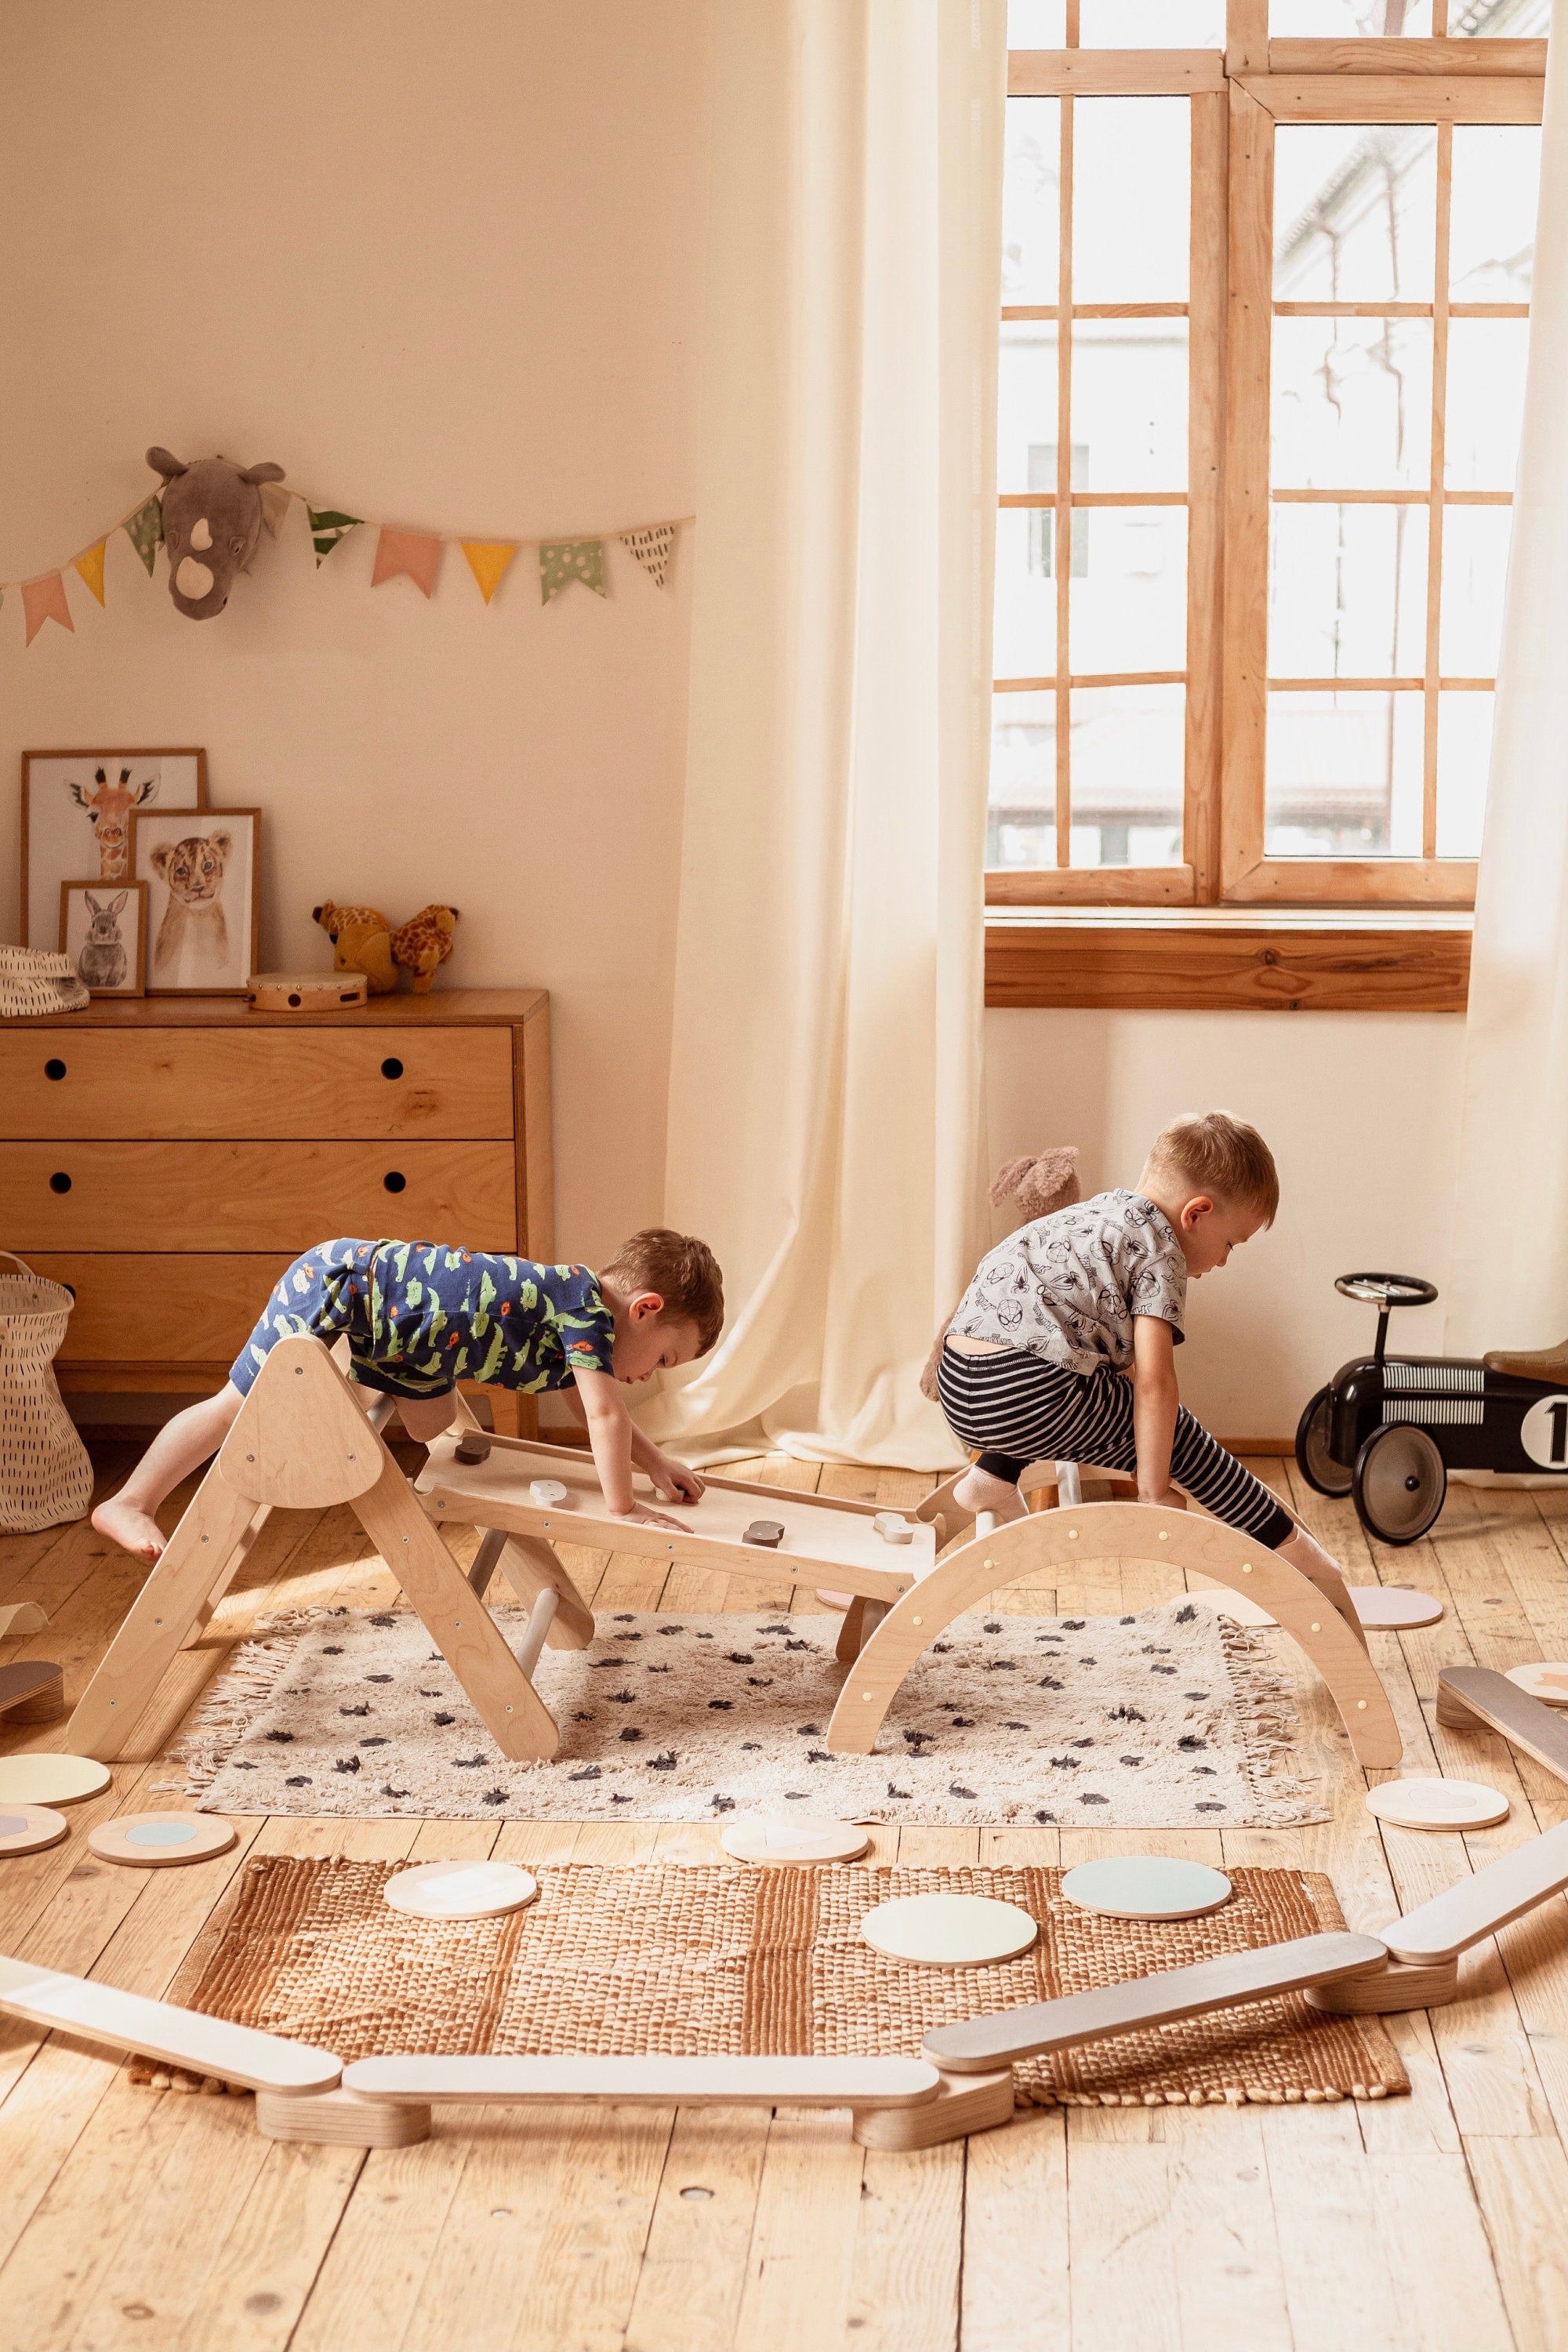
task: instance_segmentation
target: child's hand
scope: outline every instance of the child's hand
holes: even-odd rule
[[[664,1499],[694,1502],[704,1493],[704,1481],[685,1465],[661,1454],[649,1466],[648,1474]]]
[[[611,1512],[610,1516],[625,1523],[650,1527],[683,1534],[688,1531],[682,1523],[648,1507],[634,1503],[626,1512]]]

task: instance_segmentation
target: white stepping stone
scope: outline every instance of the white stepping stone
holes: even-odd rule
[[[1384,1783],[1370,1790],[1365,1801],[1368,1810],[1382,1820],[1399,1826],[1426,1830],[1458,1830],[1492,1825],[1509,1817],[1509,1797],[1494,1788],[1467,1780],[1412,1777]]]
[[[725,1851],[736,1859],[757,1864],[815,1864],[856,1860],[866,1853],[870,1843],[870,1830],[860,1824],[833,1820],[812,1819],[797,1820],[787,1817],[742,1820],[725,1825],[720,1840]]]
[[[389,1878],[383,1892],[389,1906],[409,1916],[428,1920],[458,1921],[498,1916],[521,1909],[538,1899],[539,1883],[528,1871],[510,1864],[485,1860],[474,1862],[438,1862],[415,1866]]]
[[[933,1894],[894,1899],[873,1909],[863,1917],[860,1929],[866,1941],[888,1957],[929,1966],[973,1968],[1011,1959],[1031,1948],[1038,1934],[1037,1920],[1018,1906],[989,1898],[956,1894]]]
[[[1062,1878],[1062,1895],[1068,1901],[1104,1916],[1131,1920],[1170,1921],[1203,1916],[1220,1908],[1232,1895],[1232,1883],[1224,1872],[1174,1856],[1141,1855],[1100,1858],[1073,1867]]]

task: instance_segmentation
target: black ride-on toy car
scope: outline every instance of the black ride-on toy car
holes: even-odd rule
[[[1430,1304],[1438,1297],[1436,1287],[1419,1277],[1363,1272],[1338,1278],[1337,1290],[1380,1310],[1373,1354],[1351,1360],[1308,1402],[1298,1426],[1294,1453],[1309,1485],[1327,1496],[1351,1495],[1366,1532],[1390,1546],[1409,1544],[1428,1531],[1443,1507],[1449,1469],[1568,1475],[1568,1344],[1532,1353],[1489,1352],[1479,1360],[1436,1357],[1389,1357],[1386,1350],[1389,1315],[1394,1307]]]

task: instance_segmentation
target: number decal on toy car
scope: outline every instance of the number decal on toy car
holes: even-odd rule
[[[1530,1459],[1548,1470],[1562,1471],[1568,1468],[1568,1395],[1557,1394],[1542,1398],[1524,1417],[1521,1426],[1521,1444]]]

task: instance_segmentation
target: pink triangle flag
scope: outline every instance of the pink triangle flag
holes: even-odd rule
[[[22,593],[26,624],[26,643],[29,647],[46,621],[52,618],[67,630],[74,634],[74,626],[66,596],[62,576],[58,572],[23,583]]]
[[[398,575],[409,576],[427,598],[432,594],[441,560],[444,541],[438,537],[383,528],[380,531],[373,570],[372,587]]]

